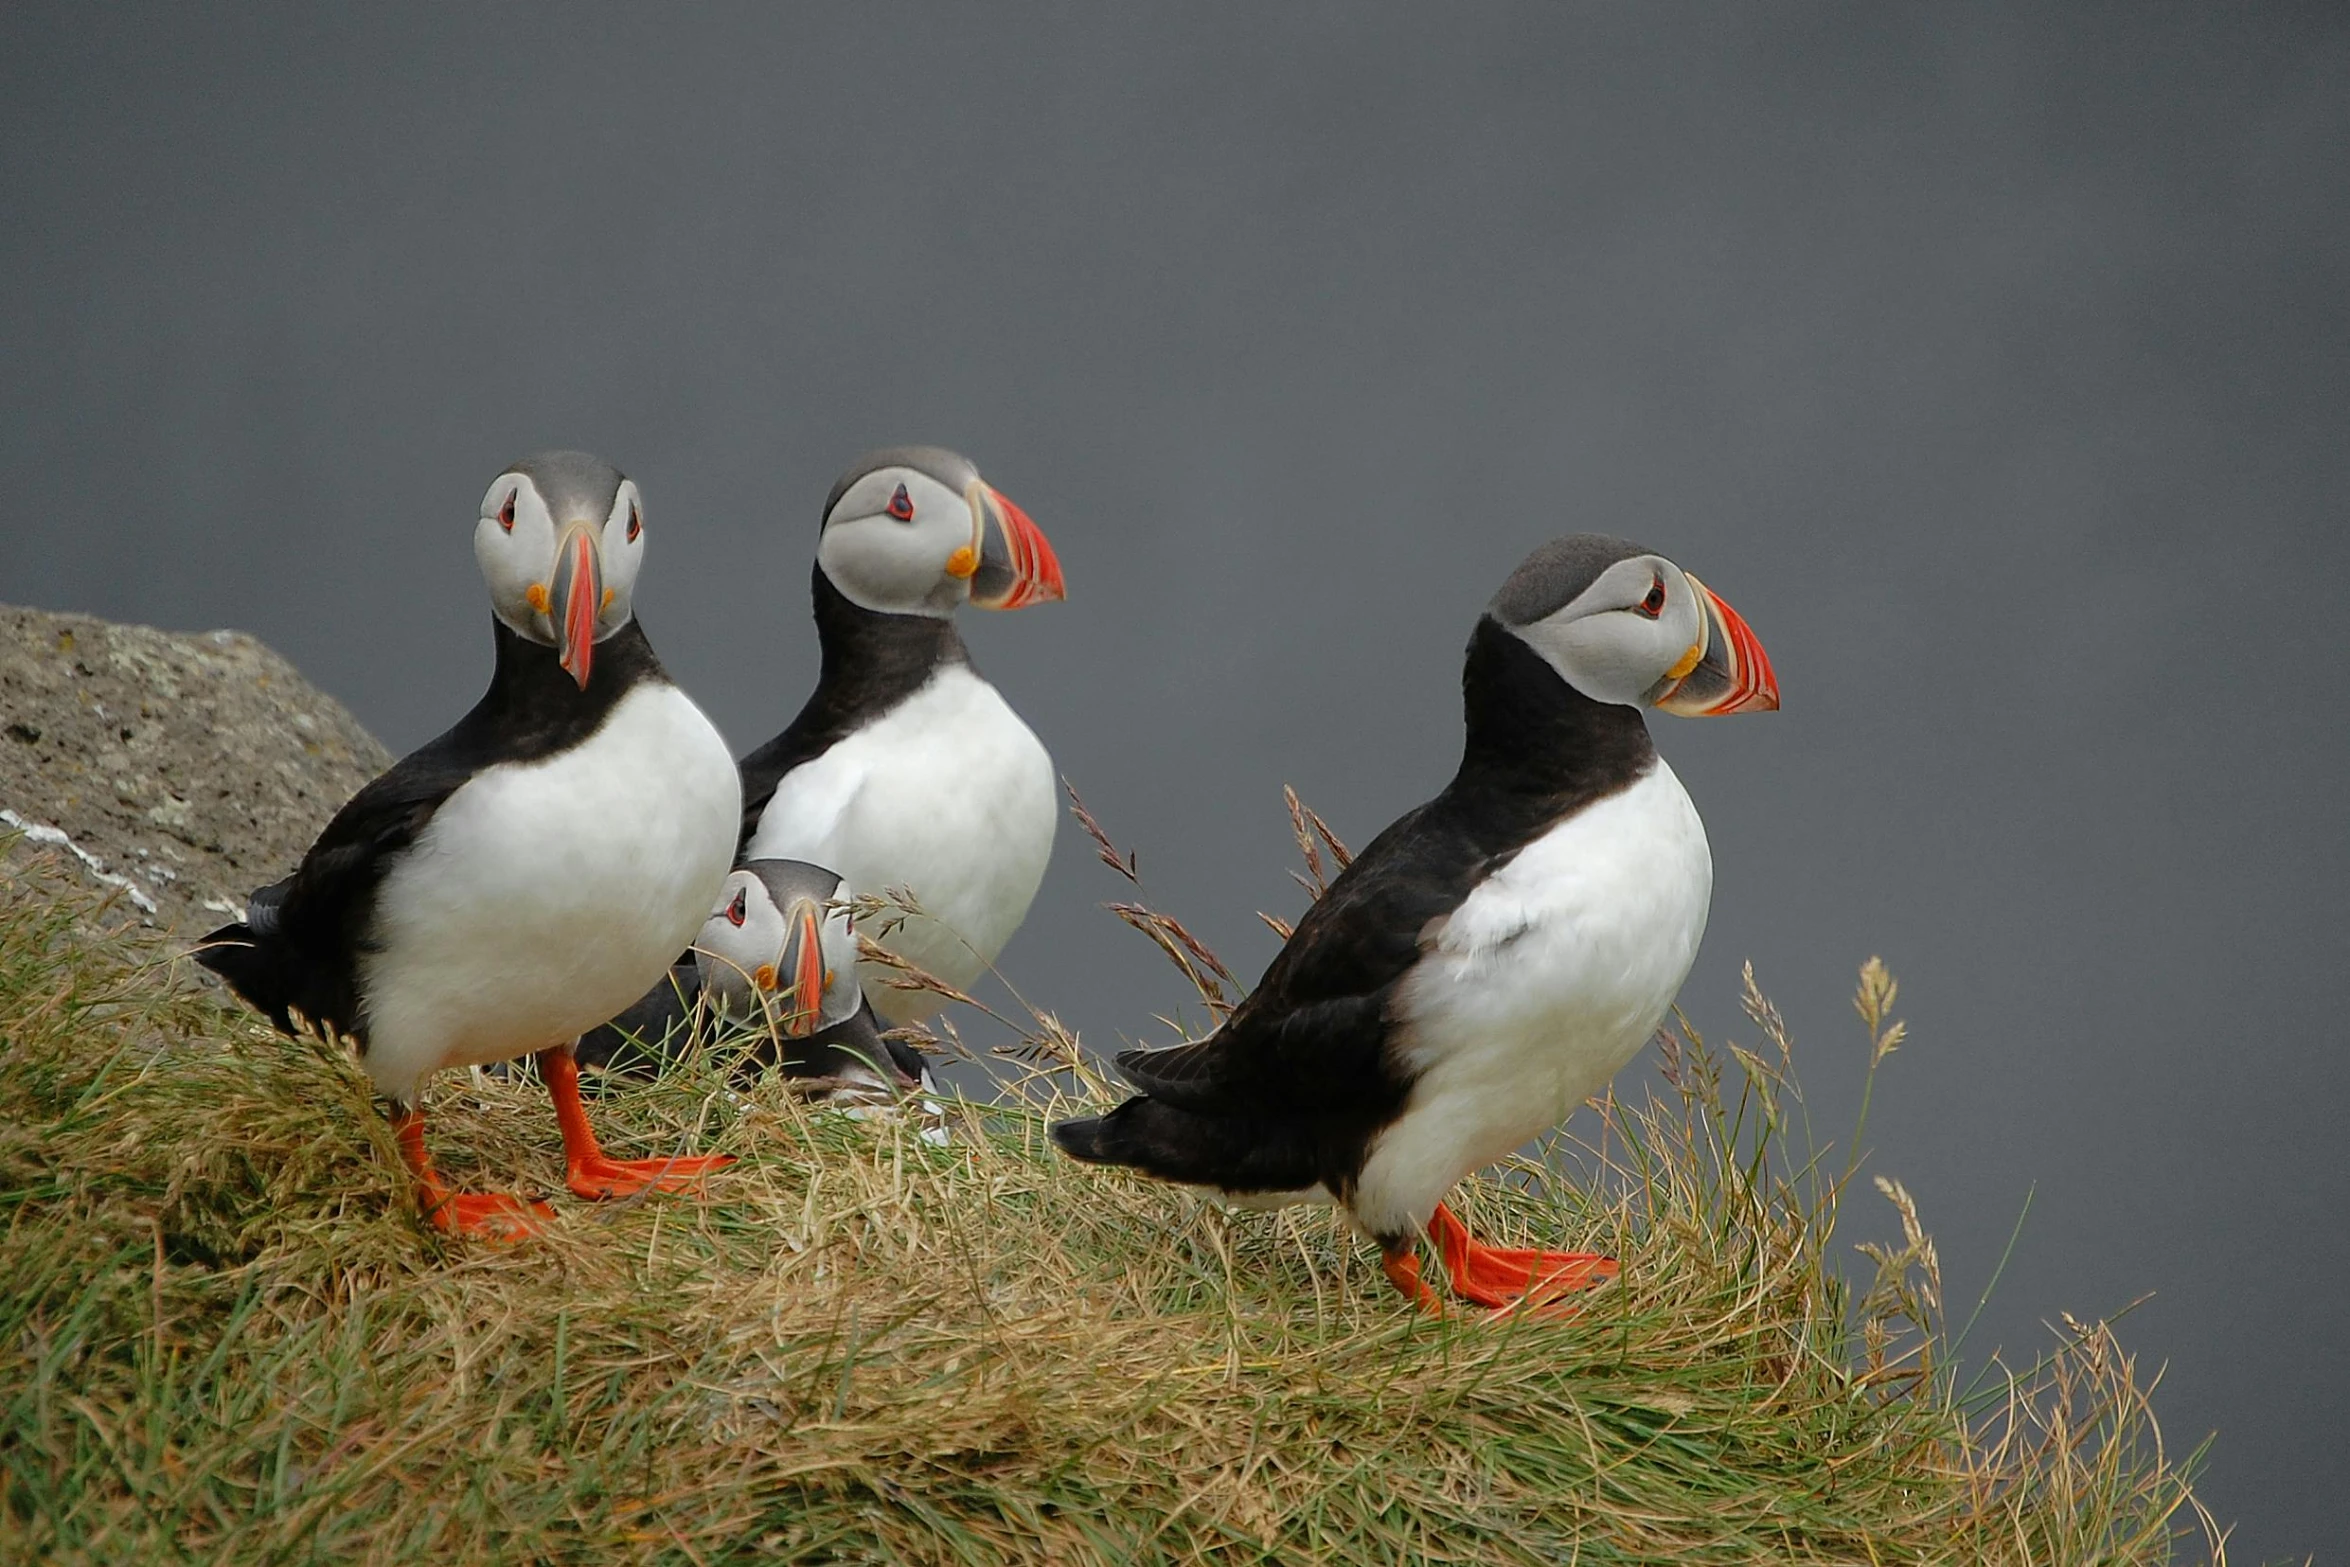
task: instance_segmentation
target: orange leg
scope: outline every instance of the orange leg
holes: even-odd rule
[[[539,1052],[536,1059],[556,1111],[563,1138],[567,1169],[567,1184],[576,1195],[593,1200],[631,1195],[647,1189],[671,1191],[693,1189],[708,1172],[734,1162],[732,1156],[721,1155],[616,1161],[603,1155],[579,1094],[576,1063],[570,1046],[560,1046]]]
[[[1391,1283],[1420,1309],[1434,1315],[1442,1315],[1445,1309],[1441,1297],[1422,1279],[1417,1249],[1408,1244],[1401,1251],[1383,1252],[1383,1270]]]
[[[549,1205],[508,1194],[453,1192],[432,1165],[423,1138],[424,1118],[421,1111],[411,1108],[396,1111],[391,1119],[402,1157],[418,1184],[421,1203],[427,1217],[444,1232],[511,1241],[543,1233],[543,1220],[553,1216]]]
[[[1457,1218],[1440,1202],[1432,1216],[1428,1231],[1442,1258],[1456,1296],[1488,1307],[1505,1308],[1552,1303],[1559,1297],[1615,1278],[1620,1268],[1615,1260],[1600,1254],[1489,1247],[1475,1241]]]

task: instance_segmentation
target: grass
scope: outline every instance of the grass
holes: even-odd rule
[[[1809,1156],[1783,1027],[1758,995],[1751,1051],[1677,1030],[1656,1091],[1605,1105],[1598,1136],[1467,1184],[1463,1216],[1490,1239],[1614,1251],[1624,1278],[1567,1321],[1416,1317],[1329,1212],[1232,1217],[1184,1193],[1073,1165],[1048,1147],[1038,1096],[1110,1093],[1048,1017],[1034,1027],[1029,1102],[951,1106],[945,1146],[905,1119],[850,1120],[769,1089],[733,1098],[713,1067],[691,1065],[598,1111],[608,1148],[738,1153],[706,1195],[594,1206],[559,1197],[553,1234],[518,1248],[444,1242],[421,1224],[362,1075],[334,1049],[279,1037],[170,975],[163,955],[74,888],[19,859],[0,885],[0,1516],[0,1560],[58,1562],[759,1561],[1902,1562],[2077,1563],[2225,1559],[2184,1464],[2167,1457],[2132,1362],[2105,1326],[2070,1324],[2036,1367],[1956,1382],[1933,1248],[1899,1186],[1867,1201],[1886,1239],[1845,1285],[1844,1203],[1867,1188],[1843,1160]],[[450,1076],[432,1101],[434,1149],[454,1179],[561,1192],[554,1122],[530,1084]],[[1870,1071],[1898,1044],[1891,980],[1872,964],[1860,987]]]

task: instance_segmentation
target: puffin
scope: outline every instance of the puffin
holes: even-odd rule
[[[922,1085],[893,1058],[863,1001],[849,909],[852,893],[839,874],[798,860],[756,860],[730,871],[689,957],[635,1007],[578,1041],[577,1061],[623,1076],[653,1076],[663,1062],[704,1044],[729,1024],[757,1040],[733,1065],[735,1081],[746,1086],[768,1069],[804,1083],[828,1085],[827,1098],[889,1101]]]
[[[1561,1122],[1639,1052],[1661,1023],[1692,965],[1707,919],[1713,874],[1705,829],[1687,793],[1651,741],[1645,711],[1705,717],[1778,708],[1777,678],[1757,636],[1723,599],[1663,554],[1618,538],[1582,534],[1542,544],[1512,573],[1482,613],[1468,642],[1462,685],[1466,735],[1457,771],[1442,791],[1380,832],[1305,913],[1252,992],[1210,1036],[1182,1046],[1120,1052],[1116,1065],[1138,1092],[1105,1115],[1055,1124],[1050,1135],[1068,1155],[1207,1190],[1245,1208],[1334,1201],[1381,1250],[1385,1277],[1419,1308],[1441,1312],[1443,1300],[1420,1273],[1417,1238],[1433,1240],[1457,1298],[1497,1309],[1539,1304],[1615,1275],[1615,1261],[1595,1254],[1490,1247],[1475,1240],[1441,1200],[1456,1182]]]
[[[934,447],[906,446],[870,452],[840,476],[825,503],[811,580],[821,665],[814,690],[783,733],[743,758],[739,863],[786,858],[828,867],[867,894],[910,892],[920,912],[865,920],[880,946],[957,989],[966,989],[986,971],[1023,920],[1047,867],[1059,814],[1052,761],[1034,732],[974,667],[953,619],[962,604],[1006,611],[1063,599],[1063,571],[1043,531],[960,455]],[[868,960],[861,966],[865,1004],[892,1028],[911,1024],[928,1011],[918,992],[881,982],[889,970]],[[901,1067],[919,1076],[920,1053],[892,1040]]]
[[[581,1103],[571,1041],[640,995],[702,925],[730,865],[740,811],[740,782],[724,739],[697,705],[667,677],[633,608],[646,528],[639,487],[609,463],[580,451],[546,451],[514,463],[487,488],[474,529],[475,556],[491,596],[494,669],[486,694],[454,726],[368,784],[335,815],[291,876],[253,893],[244,919],[209,933],[194,955],[282,1030],[326,1029],[354,1040],[376,1090],[389,1101],[398,1144],[431,1222],[444,1231],[509,1239],[538,1231],[550,1207],[512,1194],[453,1191],[426,1152],[420,1086],[433,1071],[534,1055],[558,1114],[570,1190],[587,1199],[690,1186],[729,1160],[721,1156],[625,1160],[605,1157]]]

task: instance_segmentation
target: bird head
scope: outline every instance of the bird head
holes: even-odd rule
[[[945,617],[966,602],[988,609],[1013,609],[1064,598],[1061,566],[1044,534],[1017,505],[984,481],[967,459],[935,447],[901,447],[870,453],[840,477],[827,501],[817,555],[819,567],[842,594],[866,610]]]
[[[1596,701],[1657,709],[1685,716],[1711,716],[1779,708],[1776,677],[1759,639],[1727,602],[1673,561],[1638,544],[1598,535],[1577,535],[1548,542],[1526,557],[1492,601],[1487,612],[1503,627],[1533,648],[1570,686]]]
[[[585,690],[589,682],[595,644],[622,629],[633,616],[633,587],[643,552],[643,507],[636,485],[605,461],[582,452],[554,451],[529,456],[502,473],[486,491],[475,533],[476,555],[498,619],[523,638],[558,649],[561,667]]]
[[[831,871],[796,860],[755,860],[728,873],[717,904],[694,945],[703,987],[723,1014],[740,1019],[769,1022],[785,1037],[804,1038],[852,1017],[863,1006],[845,884]]]

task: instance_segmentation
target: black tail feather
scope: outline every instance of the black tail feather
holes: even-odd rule
[[[1171,1182],[1209,1186],[1236,1193],[1295,1191],[1324,1181],[1325,1152],[1308,1129],[1288,1122],[1196,1114],[1147,1096],[1136,1096],[1104,1116],[1058,1123],[1050,1128],[1051,1138],[1068,1154],[1084,1162],[1126,1166]]]
[[[331,945],[322,948],[314,931],[284,923],[277,916],[281,886],[259,890],[250,901],[247,921],[222,926],[204,937],[192,954],[196,961],[219,975],[244,999],[290,1036],[301,1032],[304,1025],[319,1032],[365,1039],[350,961],[345,951]]]
[[[222,926],[205,936],[192,953],[197,962],[221,976],[237,994],[256,1009],[268,1015],[279,1029],[290,1034],[296,1031],[290,1015],[290,994],[281,965],[278,942],[256,933],[249,925],[239,922]]]

